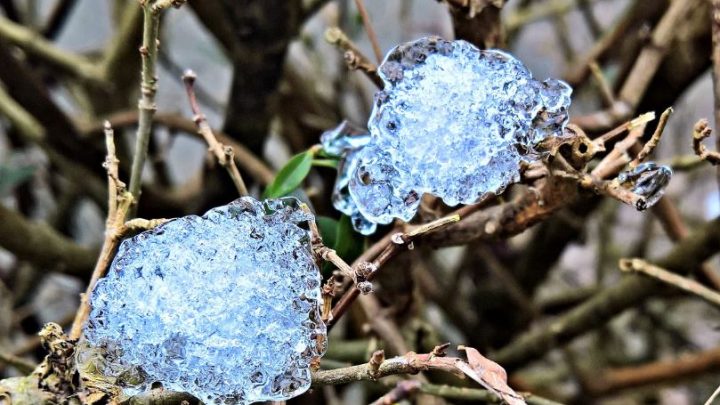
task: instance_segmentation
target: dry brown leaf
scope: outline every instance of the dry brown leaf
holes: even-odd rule
[[[489,390],[493,392],[509,405],[526,405],[524,398],[513,390],[507,383],[507,374],[503,367],[480,354],[476,349],[469,347],[459,346],[458,350],[464,350],[468,359],[467,363],[462,361],[456,362],[456,367],[468,376]]]

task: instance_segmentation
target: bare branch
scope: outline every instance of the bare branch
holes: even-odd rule
[[[210,151],[214,154],[220,165],[224,167],[228,172],[240,196],[244,196],[248,194],[247,188],[235,163],[234,156],[234,151],[232,147],[221,144],[214,135],[204,115],[201,111],[196,99],[194,88],[194,83],[196,79],[195,73],[191,70],[187,70],[182,77],[194,117],[193,119],[197,125],[198,131],[203,137],[208,145]]]

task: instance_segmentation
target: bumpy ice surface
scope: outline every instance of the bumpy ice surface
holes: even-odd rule
[[[154,382],[161,382],[166,389],[189,392],[207,403],[246,404],[263,400],[284,400],[304,392],[310,385],[310,362],[323,354],[326,331],[319,314],[321,277],[309,249],[308,232],[297,225],[313,218],[289,204],[293,201],[271,200],[264,204],[246,196],[228,205],[209,210],[203,217],[189,216],[175,220],[123,242],[106,278],[100,280],[91,297],[92,312],[85,330],[86,343],[78,358],[81,365],[91,363],[107,376],[116,379],[131,394],[147,389]]]
[[[334,186],[332,196],[333,205],[337,210],[350,217],[355,230],[366,235],[376,232],[377,224],[366,218],[361,212],[349,192],[349,183],[357,168],[359,153],[371,140],[370,134],[360,133],[352,128],[346,121],[335,128],[324,132],[321,136],[321,143],[326,154],[342,157],[339,162],[338,173]]]
[[[506,186],[518,181],[521,161],[536,159],[534,145],[546,137],[560,134],[568,120],[567,110],[570,104],[571,88],[563,82],[552,79],[537,81],[520,61],[508,54],[497,50],[480,50],[465,41],[449,41],[432,37],[398,46],[387,55],[378,72],[386,86],[377,95],[368,126],[372,137],[347,164],[349,194],[361,215],[376,223],[389,223],[396,217],[408,222],[414,215],[425,192],[436,195],[449,205],[474,203],[486,193],[501,193]]]

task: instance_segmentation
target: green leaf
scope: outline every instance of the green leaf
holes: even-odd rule
[[[350,217],[343,215],[337,223],[336,242],[333,247],[339,256],[343,258],[346,262],[351,263],[362,253],[364,246],[364,241],[362,237],[353,229]]]
[[[18,186],[24,183],[33,177],[36,169],[34,166],[14,167],[0,166],[0,196],[4,196]]]
[[[290,159],[286,165],[278,172],[274,180],[266,189],[264,194],[265,198],[276,198],[284,196],[288,194],[300,186],[309,173],[312,166],[313,152],[307,151],[296,155]]]

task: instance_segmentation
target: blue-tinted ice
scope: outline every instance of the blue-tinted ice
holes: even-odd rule
[[[207,212],[203,217],[191,216],[177,219],[123,242],[107,276],[98,283],[91,297],[92,310],[78,358],[80,364],[97,366],[100,372],[113,379],[131,394],[147,389],[154,382],[161,382],[166,389],[189,392],[209,404],[246,404],[259,401],[288,399],[307,390],[310,385],[310,363],[324,353],[326,331],[319,314],[321,277],[310,250],[308,232],[298,225],[313,218],[291,204],[296,200],[271,200],[265,203],[246,197]]]
[[[345,151],[345,163],[338,177],[342,189],[347,185],[349,198],[334,198],[336,208],[345,213],[354,211],[347,204],[355,205],[355,218],[365,217],[366,221],[352,221],[363,226],[355,227],[365,235],[375,230],[368,223],[386,224],[397,218],[408,221],[415,215],[423,194],[428,193],[439,197],[450,206],[475,203],[486,193],[500,194],[508,185],[520,180],[520,162],[538,159],[533,147],[546,137],[561,134],[568,120],[571,88],[562,81],[551,79],[541,82],[534,79],[526,67],[511,55],[497,50],[480,50],[463,40],[451,41],[431,37],[398,46],[388,54],[378,71],[386,86],[377,94],[368,126],[371,136],[367,143]],[[328,153],[336,153],[335,149],[323,142]]]
[[[640,164],[634,168],[620,173],[617,178],[620,185],[630,190],[644,199],[635,207],[639,210],[643,210],[656,204],[665,193],[665,189],[669,183],[673,173],[670,167],[663,165],[658,165],[654,162],[646,162]]]

